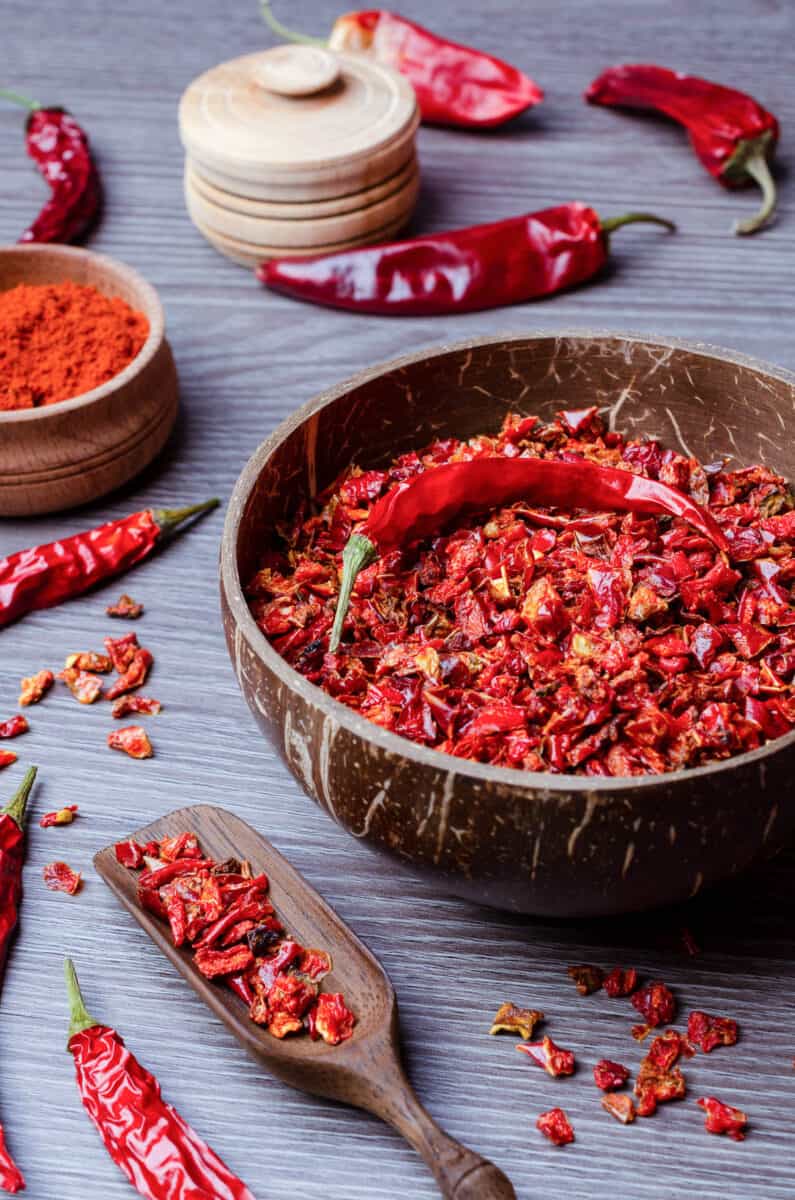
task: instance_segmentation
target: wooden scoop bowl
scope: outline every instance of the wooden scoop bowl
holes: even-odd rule
[[[269,1071],[287,1083],[309,1093],[338,1100],[368,1110],[395,1128],[422,1156],[434,1174],[444,1196],[452,1200],[516,1200],[512,1183],[495,1165],[452,1139],[435,1123],[419,1101],[401,1065],[397,1002],[390,980],[373,955],[294,868],[265,839],[235,815],[218,807],[200,805],[177,810],[132,835],[140,844],[192,830],[208,855],[220,861],[232,857],[249,861],[256,872],[264,871],[269,876],[273,905],[289,931],[304,944],[330,951],[334,967],[324,983],[325,990],[343,992],[358,1021],[351,1039],[335,1047],[305,1036],[279,1040],[251,1021],[244,1003],[222,984],[209,981],[193,966],[191,951],[173,946],[168,926],[140,906],[137,899],[137,873],[118,865],[112,845],[93,858],[98,873],[166,956],[241,1043]]]

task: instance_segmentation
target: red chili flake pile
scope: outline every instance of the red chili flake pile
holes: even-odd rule
[[[608,1094],[602,1097],[601,1103],[603,1108],[623,1124],[629,1124],[635,1120],[636,1110],[632,1098],[626,1094]]]
[[[44,668],[31,677],[22,678],[20,686],[21,690],[18,702],[20,706],[27,706],[38,703],[52,686],[54,682],[53,672]]]
[[[27,720],[24,716],[17,714],[6,721],[0,724],[0,739],[11,739],[29,731],[29,725]]]
[[[611,1091],[616,1090],[624,1086],[629,1078],[630,1071],[624,1066],[610,1060],[602,1059],[595,1065],[593,1073],[595,1082],[597,1087],[604,1091]]]
[[[289,936],[268,898],[269,884],[266,874],[253,875],[249,864],[232,859],[220,862],[204,857],[195,834],[186,833],[142,846],[131,840],[118,843],[114,849],[118,863],[135,869],[147,861],[147,868],[138,878],[138,897],[141,905],[169,923],[175,946],[190,945],[197,969],[207,978],[221,980],[247,1004],[251,1019],[279,1038],[306,1030],[312,1039],[336,1045],[352,1036],[356,1020],[340,993],[321,992],[320,982],[332,969],[331,957],[325,950],[306,948]]]
[[[518,1034],[524,1039],[528,1041],[532,1038],[537,1024],[544,1020],[544,1013],[538,1010],[524,1009],[518,1008],[510,1002],[505,1002],[498,1009],[489,1032],[493,1035],[504,1033]]]
[[[17,754],[11,751],[0,749],[0,770],[14,763],[17,759]]]
[[[39,822],[40,827],[45,828],[69,824],[73,822],[78,811],[78,804],[63,807],[60,810],[49,812],[43,815]]]
[[[567,967],[567,973],[574,982],[578,993],[584,996],[589,995],[599,990],[603,985],[604,976],[601,968],[591,965],[580,965]]]
[[[133,600],[128,594],[122,594],[117,602],[113,605],[109,605],[106,609],[106,613],[109,617],[127,619],[137,619],[144,613],[144,605]]]
[[[76,894],[81,885],[81,873],[73,871],[65,862],[57,861],[46,865],[43,870],[43,876],[46,887],[52,891],[64,892],[70,895]]]
[[[728,1105],[712,1097],[699,1098],[697,1104],[706,1111],[705,1127],[708,1132],[715,1134],[726,1134],[735,1141],[741,1141],[745,1139],[745,1129],[748,1123],[748,1118],[743,1111]]]
[[[695,1043],[705,1053],[709,1053],[718,1046],[736,1044],[738,1036],[738,1027],[737,1022],[730,1018],[715,1016],[699,1011],[693,1011],[688,1018],[687,1036],[690,1042]]]
[[[565,1076],[573,1074],[575,1069],[575,1057],[573,1052],[557,1047],[550,1037],[546,1036],[540,1042],[527,1042],[516,1047],[518,1051],[522,1052],[553,1077]]]
[[[153,756],[153,750],[145,730],[139,724],[112,731],[107,735],[107,744],[109,748],[121,751],[135,759],[145,759]]]
[[[537,1128],[556,1146],[562,1146],[570,1143],[575,1140],[574,1132],[564,1111],[560,1108],[554,1108],[541,1114],[536,1121]]]
[[[795,502],[784,479],[762,464],[730,471],[724,463],[705,464],[652,441],[633,440],[608,430],[594,409],[561,414],[550,424],[511,413],[497,435],[443,439],[397,457],[385,470],[347,469],[319,498],[279,529],[280,541],[267,549],[246,591],[258,626],[289,664],[341,702],[387,730],[453,755],[501,766],[602,776],[644,775],[697,766],[757,748],[795,728],[795,609],[791,603],[795,568]],[[732,564],[727,564],[709,541],[680,518],[545,509],[522,502],[459,520],[436,535],[382,556],[358,575],[343,643],[336,654],[327,654],[344,546],[378,497],[400,482],[448,461],[521,455],[619,467],[679,489],[710,511],[732,545]]]

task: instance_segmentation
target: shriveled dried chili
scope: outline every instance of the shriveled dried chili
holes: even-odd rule
[[[543,100],[543,91],[531,78],[494,56],[444,39],[399,15],[385,10],[352,11],[337,19],[328,42],[293,31],[276,19],[267,0],[261,0],[261,8],[266,21],[278,36],[290,41],[328,46],[332,49],[366,54],[406,76],[414,88],[423,121],[434,124],[480,128],[498,126]]]
[[[685,127],[696,155],[711,175],[729,187],[755,182],[762,189],[763,201],[759,212],[752,218],[736,222],[734,229],[737,234],[752,234],[765,226],[772,218],[776,203],[776,188],[769,167],[779,136],[778,120],[751,96],[732,88],[655,65],[643,64],[625,64],[608,69],[590,85],[585,97],[590,103],[639,109],[651,109],[663,113]]]
[[[82,1101],[109,1154],[141,1196],[155,1200],[221,1200],[255,1200],[248,1188],[195,1132],[171,1105],[163,1100],[158,1081],[138,1063],[115,1030],[94,1020],[87,1012],[71,960],[65,960],[65,973],[70,1006],[69,1049],[75,1060],[77,1080]]]
[[[146,509],[81,534],[14,553],[0,560],[0,628],[32,611],[54,606],[69,598],[79,595],[108,578],[126,570],[146,557],[191,518],[217,507],[219,501],[214,499],[201,504],[179,509]]]
[[[11,1156],[6,1143],[4,1129],[0,1123],[0,1189],[13,1195],[25,1189],[25,1181],[23,1175]]]
[[[22,783],[10,802],[0,812],[0,985],[3,978],[10,942],[17,924],[19,907],[22,896],[22,872],[24,860],[25,834],[25,823],[28,799],[37,773],[37,767],[30,767],[26,773]]]
[[[643,220],[675,230],[673,223],[648,213],[633,213],[603,220],[593,208],[575,202],[478,226],[306,258],[273,258],[257,267],[257,277],[270,288],[297,299],[356,312],[383,315],[433,315],[479,311],[542,298],[592,279],[607,263],[609,234],[624,225]]]

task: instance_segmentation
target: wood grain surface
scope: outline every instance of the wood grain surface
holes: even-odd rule
[[[218,513],[124,583],[148,608],[137,629],[158,660],[146,691],[164,701],[163,715],[149,721],[156,758],[138,763],[105,749],[108,708],[79,706],[63,687],[30,713],[32,731],[14,747],[42,768],[33,813],[77,801],[82,815],[72,827],[31,831],[21,935],[10,962],[0,1013],[0,1113],[35,1200],[124,1200],[132,1190],[107,1156],[78,1101],[69,1057],[60,959],[73,954],[91,1011],[117,1026],[141,1061],[159,1075],[166,1095],[246,1180],[259,1200],[430,1200],[438,1194],[428,1170],[398,1136],[359,1112],[297,1094],[263,1074],[118,905],[90,867],[97,848],[185,803],[218,803],[240,814],[274,842],[384,962],[399,996],[408,1067],[421,1098],[449,1132],[505,1169],[523,1200],[595,1200],[608,1194],[660,1200],[696,1193],[705,1200],[783,1200],[793,1194],[793,854],[678,913],[576,925],[498,915],[450,899],[354,842],[307,801],[260,737],[238,691],[223,643],[217,604]],[[677,238],[638,226],[615,238],[614,266],[604,282],[531,307],[435,321],[371,319],[305,307],[262,293],[246,272],[217,255],[191,226],[184,211],[176,103],[185,83],[209,65],[270,43],[253,4],[139,0],[123,4],[4,0],[4,75],[9,85],[71,108],[90,130],[108,183],[105,218],[90,244],[139,268],[160,291],[182,384],[182,409],[175,435],[159,462],[123,493],[74,515],[0,524],[0,554],[138,508],[227,495],[248,454],[288,411],[331,382],[403,351],[488,331],[588,327],[677,335],[728,345],[795,368],[792,311],[795,10],[789,0],[632,1],[457,4],[438,0],[432,22],[457,38],[512,57],[548,90],[545,103],[509,128],[486,135],[421,130],[423,185],[415,227],[438,230],[578,197],[608,214],[651,207],[681,223]],[[731,220],[754,210],[755,195],[723,191],[698,167],[676,128],[583,106],[579,92],[610,61],[656,59],[753,89],[782,119],[780,216],[776,228],[744,242],[729,235]],[[564,970],[576,961],[633,964],[675,987],[684,1011],[697,1006],[739,1018],[743,1041],[686,1066],[691,1098],[627,1129],[602,1112],[590,1069],[603,1054],[636,1067],[640,1052],[629,1036],[632,1010],[603,997],[578,998]],[[4,630],[0,644],[0,710],[14,712],[18,678],[120,630],[103,615],[119,586]],[[552,1080],[486,1031],[495,1008],[505,998],[547,1011],[549,1034],[579,1055],[574,1079]],[[21,111],[0,110],[0,240],[13,241],[45,194],[23,153]],[[741,1146],[706,1134],[694,1098],[706,1093],[747,1108],[753,1128]],[[556,1103],[568,1110],[577,1143],[556,1151],[533,1128],[537,1114]],[[83,890],[75,899],[43,890],[41,868],[62,857],[87,874]],[[339,9],[321,0],[292,0],[283,14],[294,26],[319,32],[329,28]],[[687,959],[676,936],[683,921],[695,931],[704,953]],[[430,9],[418,0],[400,0],[405,14],[430,21]],[[23,773],[18,765],[0,774],[0,791],[10,793]]]

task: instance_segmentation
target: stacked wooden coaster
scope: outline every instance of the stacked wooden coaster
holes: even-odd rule
[[[315,255],[383,240],[396,235],[414,210],[420,180],[414,140],[420,116],[412,88],[403,77],[367,57],[292,44],[245,56],[215,67],[192,82],[183,95],[179,110],[180,132],[186,152],[185,193],[188,211],[196,227],[220,252],[249,268],[270,257]]]

